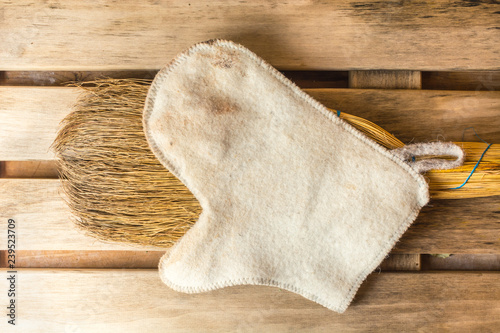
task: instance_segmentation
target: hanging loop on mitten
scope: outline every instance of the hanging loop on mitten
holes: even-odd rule
[[[420,173],[424,173],[433,169],[449,169],[458,167],[462,165],[464,160],[464,151],[458,146],[450,142],[433,142],[431,143],[419,143],[407,145],[401,148],[391,150],[392,153],[404,160]],[[434,156],[453,156],[457,158],[455,160],[451,160],[432,157]],[[431,158],[425,159],[416,159],[420,156],[432,156]]]

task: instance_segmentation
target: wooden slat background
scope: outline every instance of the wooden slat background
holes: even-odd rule
[[[131,270],[21,269],[19,273],[19,285],[23,290],[19,297],[20,311],[28,320],[19,320],[18,332],[71,332],[83,328],[82,332],[239,332],[276,332],[301,330],[309,332],[335,332],[372,331],[412,332],[416,331],[435,332],[447,331],[476,332],[486,332],[500,325],[500,308],[498,304],[500,289],[491,287],[500,284],[500,275],[493,272],[478,272],[383,273],[371,275],[361,287],[352,304],[343,315],[339,315],[290,292],[276,288],[260,286],[238,286],[200,294],[184,294],[175,292],[162,285],[156,270]],[[6,279],[0,279],[0,288],[6,289]]]
[[[16,227],[18,235],[16,243],[19,249],[28,250],[104,250],[108,249],[121,250],[125,249],[130,250],[134,249],[141,250],[154,250],[159,248],[127,245],[122,245],[117,243],[103,242],[87,236],[73,225],[70,212],[60,191],[60,181],[56,179],[40,179],[29,178],[25,179],[0,179],[0,190],[7,195],[1,197],[0,203],[1,211],[8,217],[20,222]],[[0,233],[7,235],[7,220],[3,219],[0,223]],[[3,236],[0,240],[0,248],[5,249],[7,245],[7,238]]]
[[[161,283],[155,266],[167,249],[101,242],[76,229],[59,191],[56,165],[50,147],[61,119],[70,113],[80,91],[64,85],[69,81],[89,81],[101,77],[150,79],[179,52],[197,42],[215,38],[230,39],[252,49],[326,106],[366,118],[389,130],[405,143],[437,140],[478,141],[466,127],[472,127],[487,141],[500,144],[500,5],[494,1],[343,1],[327,2],[303,0],[286,3],[274,1],[114,1],[84,2],[72,0],[14,1],[0,0],[0,169],[0,307],[6,306],[7,220],[13,217],[17,222],[18,326],[13,327],[0,318],[0,332],[98,332],[116,330],[122,332],[188,332],[369,331],[446,331],[491,332],[498,330],[500,314],[500,196],[452,200],[432,199],[378,269],[364,282],[351,307],[341,316],[292,293],[272,287],[241,286],[195,295],[177,294]],[[430,254],[453,254],[443,260]]]
[[[142,2],[132,1],[102,1],[98,4],[74,0],[38,2],[22,0],[14,2],[3,1],[2,14],[6,22],[0,26],[0,35],[4,36],[0,45],[0,70],[104,70],[127,69],[158,69],[168,62],[177,52],[195,43],[215,37],[234,40],[247,46],[277,67],[290,70],[412,69],[417,70],[500,69],[498,58],[500,43],[498,28],[498,7],[494,2],[450,1],[388,2],[347,0],[328,2],[303,0],[284,3],[263,0],[243,2],[229,1],[172,1],[162,0]]]
[[[55,137],[59,122],[70,112],[78,94],[77,90],[66,88],[51,88],[1,87],[0,92],[0,99],[2,103],[0,107],[2,118],[0,144],[0,160],[46,160],[55,158],[49,148]]]

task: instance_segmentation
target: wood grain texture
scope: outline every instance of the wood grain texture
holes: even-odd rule
[[[0,189],[5,195],[0,197],[0,211],[4,212],[4,217],[16,219],[18,233],[17,249],[24,250],[165,250],[158,248],[101,242],[80,232],[73,224],[69,210],[59,192],[60,182],[56,179],[0,179]],[[500,253],[500,240],[498,236],[500,225],[498,221],[500,216],[498,203],[500,199],[499,195],[482,198],[449,200],[432,200],[428,206],[424,207],[416,221],[405,233],[392,252],[406,254],[431,253]],[[5,231],[7,220],[0,221],[0,234]],[[0,238],[0,250],[6,249],[6,238]]]
[[[374,89],[421,89],[421,71],[398,71],[376,70],[368,70],[366,71],[349,71],[349,88]]]
[[[160,0],[143,2],[102,0],[99,5],[73,0],[58,0],[43,2],[3,0],[0,11],[3,23],[0,27],[0,70],[65,70],[158,69],[168,62],[179,52],[195,43],[214,38],[230,39],[243,44],[278,68],[291,70],[312,69],[316,70],[393,69],[414,70],[499,69],[500,35],[498,31],[498,7],[494,2],[446,1],[391,2],[346,0],[330,2],[304,0],[285,3],[270,1],[232,2],[206,0],[189,2]]]
[[[59,123],[71,110],[79,94],[78,90],[70,88],[45,88],[9,87],[0,89],[0,160],[46,160],[55,158],[53,152],[48,149],[55,138]]]
[[[72,216],[60,193],[60,181],[56,179],[0,179],[0,190],[2,194],[0,198],[0,209],[3,217],[0,221],[0,234],[6,235],[7,219],[14,219],[16,223],[16,249],[21,250],[163,250],[155,247],[146,247],[107,242],[103,242],[86,235],[83,231],[78,229],[71,220]],[[0,249],[6,250],[7,237],[0,237]]]
[[[486,91],[469,92],[465,91],[404,90],[354,89],[309,89],[305,91],[328,107],[368,119],[393,134],[404,143],[435,141],[479,141],[474,135],[473,131],[469,131],[464,134],[464,130],[469,127],[474,127],[476,131],[484,140],[494,143],[500,142],[500,92]]]
[[[500,239],[499,234],[500,222],[500,196],[492,196],[483,198],[446,200],[440,199],[431,199],[428,205],[423,208],[414,224],[405,232],[400,240],[392,250],[393,253],[483,253],[496,254],[500,253]]]
[[[36,161],[5,161],[2,163],[3,167],[3,172],[0,177],[7,178],[58,178],[57,164],[55,160],[49,160],[47,161],[40,160]]]
[[[353,302],[344,314],[337,314],[300,296],[279,288],[260,286],[242,286],[226,288],[201,294],[186,294],[174,292],[161,282],[156,270],[80,270],[20,269],[17,274],[18,284],[18,321],[15,328],[8,327],[5,319],[0,322],[0,331],[5,332],[101,332],[105,331],[128,332],[218,332],[236,331],[275,332],[279,331],[320,332],[328,331],[339,332],[379,331],[390,332],[413,331],[460,331],[475,332],[494,331],[500,324],[500,288],[491,288],[500,284],[500,274],[489,272],[459,273],[390,273],[372,274],[362,285]],[[7,290],[7,279],[0,279],[0,290]],[[0,306],[6,307],[6,293],[2,293]]]
[[[438,140],[461,141],[477,141],[471,130],[463,137],[464,129],[473,126],[485,141],[500,143],[500,92],[482,91],[473,92],[453,91],[362,89],[334,89],[303,89],[328,107],[365,118],[388,130],[405,143]],[[54,159],[49,147],[55,137],[59,122],[70,112],[79,95],[78,89],[62,87],[0,87],[0,116],[4,119],[0,123],[0,161]]]

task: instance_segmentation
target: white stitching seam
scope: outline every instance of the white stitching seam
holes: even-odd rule
[[[419,185],[420,193],[419,206],[414,207],[411,213],[390,238],[382,247],[382,249],[373,261],[358,277],[351,287],[340,305],[336,306],[316,295],[307,291],[288,284],[273,280],[261,278],[248,278],[236,280],[230,280],[202,287],[186,287],[177,285],[165,278],[162,273],[162,265],[169,255],[168,251],[160,260],[159,271],[161,280],[172,289],[187,293],[205,292],[225,287],[244,284],[251,285],[262,285],[278,287],[301,295],[315,302],[339,313],[344,312],[354,297],[361,284],[372,271],[376,269],[379,263],[389,252],[397,241],[415,220],[420,210],[429,200],[428,185],[423,176],[397,156],[364,135],[349,124],[336,116],[324,106],[303,91],[294,83],[269,64],[245,47],[230,41],[216,39],[209,43],[203,42],[194,45],[180,54],[157,74],[148,93],[143,116],[143,126],[146,138],[152,151],[166,168],[182,181],[198,200],[202,207],[206,207],[204,198],[197,189],[191,186],[178,171],[176,167],[166,158],[154,141],[149,131],[148,121],[154,107],[155,99],[158,87],[173,69],[179,65],[188,57],[199,50],[206,49],[215,46],[221,46],[239,51],[253,60],[326,117],[344,129],[376,151],[382,154],[411,174]]]

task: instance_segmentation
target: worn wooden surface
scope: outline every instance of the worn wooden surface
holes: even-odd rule
[[[312,332],[337,331],[346,332],[371,330],[388,332],[415,331],[435,332],[440,331],[488,331],[500,325],[500,289],[491,287],[500,284],[500,274],[486,272],[460,273],[373,273],[362,285],[352,304],[343,315],[337,314],[286,290],[262,286],[240,286],[199,294],[187,294],[177,293],[163,285],[156,270],[129,270],[23,269],[18,271],[19,286],[22,290],[18,297],[19,310],[22,315],[15,328],[8,327],[5,320],[0,321],[1,332],[73,332],[101,332],[106,331],[129,332],[220,332],[224,331],[259,332],[274,332],[289,331]],[[7,280],[2,278],[0,282],[0,288],[5,291]]]
[[[0,192],[0,267],[7,267],[6,223],[9,217],[17,220],[18,326],[13,329],[0,319],[0,332],[53,332],[152,331],[193,332],[364,331],[440,331],[495,332],[500,325],[499,223],[500,196],[457,200],[432,199],[385,260],[364,283],[347,312],[340,316],[295,294],[275,288],[251,286],[227,288],[209,293],[189,295],[174,292],[161,283],[155,266],[166,250],[100,242],[76,230],[60,194],[56,168],[49,148],[59,121],[70,112],[79,91],[61,86],[71,80],[89,81],[101,77],[128,78],[153,78],[159,68],[179,52],[197,42],[213,38],[227,38],[247,46],[328,107],[363,117],[381,125],[406,143],[437,140],[478,141],[466,127],[472,127],[487,141],[500,144],[500,61],[499,5],[493,1],[447,1],[391,2],[343,0],[334,2],[296,1],[289,3],[270,1],[235,2],[209,1],[186,2],[161,0],[144,2],[103,0],[96,4],[72,0],[28,1],[0,1]],[[0,307],[7,301],[6,270],[0,271]],[[446,259],[429,256],[433,253],[454,254]]]
[[[239,2],[233,1],[172,1],[162,0],[143,2],[102,0],[99,5],[73,0],[57,0],[42,2],[2,0],[0,15],[6,21],[0,27],[0,70],[61,70],[159,69],[177,53],[195,43],[212,38],[230,39],[243,44],[280,69],[347,70],[361,69],[444,70],[500,69],[498,58],[500,47],[500,35],[498,31],[498,7],[494,2],[448,1],[389,2],[348,0],[329,2],[303,0],[290,2],[260,1]]]
[[[418,90],[343,89],[309,89],[308,93],[327,106],[333,108],[368,119],[384,128],[405,143],[441,140],[458,141],[478,141],[472,131],[463,132],[468,127],[474,127],[484,140],[495,143],[500,141],[500,110],[500,91],[452,91]]]
[[[0,197],[0,210],[5,218],[0,221],[1,234],[7,235],[7,218],[13,219],[17,222],[16,229],[18,236],[16,241],[18,249],[29,250],[103,250],[107,249],[118,250],[151,250],[159,248],[104,242],[87,236],[84,231],[76,228],[72,221],[72,216],[60,192],[60,181],[56,179],[0,179],[0,191],[5,194]],[[0,237],[0,249],[7,249],[7,237]]]
[[[428,205],[423,208],[414,224],[408,229],[393,249],[393,253],[487,253],[496,254],[500,253],[500,239],[498,229],[500,218],[500,195],[482,198],[466,199],[457,199],[447,200],[443,199],[431,200]],[[472,248],[482,248],[479,251]]]
[[[59,123],[71,110],[79,94],[76,89],[64,88],[44,88],[9,87],[0,89],[0,115],[1,119],[0,152],[0,160],[46,160],[54,158],[53,152],[48,149],[55,137]]]

